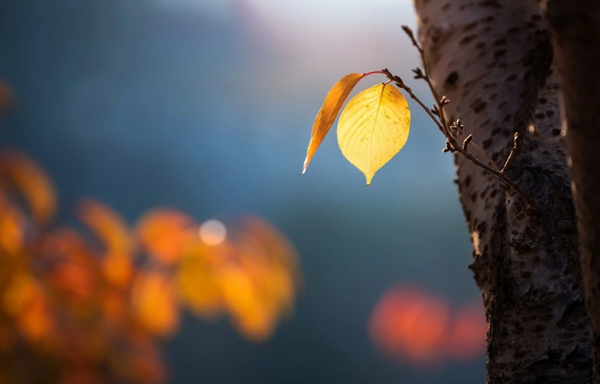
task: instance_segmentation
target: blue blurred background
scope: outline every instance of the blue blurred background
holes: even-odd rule
[[[171,383],[380,383],[481,383],[484,379],[484,357],[467,364],[448,363],[434,369],[422,369],[380,354],[372,345],[367,329],[370,313],[383,292],[396,283],[419,284],[459,305],[477,299],[478,292],[467,266],[472,251],[455,189],[452,158],[441,153],[444,141],[435,128],[413,104],[413,127],[406,147],[377,174],[371,186],[366,188],[363,175],[342,157],[333,134],[325,140],[305,176],[299,176],[315,115],[329,87],[346,73],[371,71],[386,67],[410,80],[410,69],[418,65],[417,56],[399,27],[404,23],[414,27],[416,20],[410,0],[0,0],[0,76],[12,87],[18,99],[17,108],[2,119],[1,143],[24,149],[48,171],[58,187],[64,220],[71,217],[70,209],[80,196],[92,196],[108,203],[132,220],[154,205],[176,206],[200,219],[225,219],[249,212],[263,216],[289,236],[298,250],[305,285],[292,317],[280,325],[274,337],[265,344],[253,344],[243,339],[224,321],[211,325],[187,316],[177,336],[165,343]],[[413,80],[413,88],[425,98],[427,89]]]

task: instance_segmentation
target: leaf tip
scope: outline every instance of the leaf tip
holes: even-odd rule
[[[310,160],[309,156],[308,154],[303,164],[303,168],[301,173],[300,174],[300,175],[304,175],[305,174],[309,164]]]

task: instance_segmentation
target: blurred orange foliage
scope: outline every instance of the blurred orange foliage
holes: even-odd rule
[[[287,239],[268,223],[257,217],[246,217],[225,236],[223,232],[210,237],[210,226],[202,231],[211,239],[208,244],[199,233],[201,224],[182,212],[168,208],[155,209],[142,217],[132,229],[116,212],[95,200],[85,199],[77,207],[77,217],[81,225],[74,227],[55,227],[53,220],[57,207],[56,195],[51,181],[37,164],[22,153],[12,150],[1,150],[0,159],[0,383],[50,383],[73,384],[122,382],[133,383],[160,383],[166,380],[165,368],[158,346],[158,341],[178,331],[181,309],[186,308],[202,319],[212,320],[224,315],[230,317],[233,324],[242,335],[253,341],[264,341],[273,333],[277,323],[291,311],[300,284],[295,252]]]
[[[485,340],[488,327],[486,322],[482,304],[478,301],[469,304],[457,311],[452,309],[447,301],[428,293],[417,287],[405,285],[394,287],[384,294],[373,311],[370,322],[370,332],[375,345],[386,354],[398,360],[405,360],[418,366],[427,367],[436,366],[445,361],[451,360],[468,361],[481,355],[485,347]]]

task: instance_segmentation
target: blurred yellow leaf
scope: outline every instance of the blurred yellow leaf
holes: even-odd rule
[[[289,268],[295,273],[297,268],[296,262],[297,256],[295,251],[290,241],[278,230],[265,220],[257,216],[246,216],[241,221],[241,231],[242,237],[251,237],[260,242],[265,254],[282,263]]]
[[[170,280],[165,276],[157,272],[143,272],[138,275],[134,283],[132,291],[132,303],[134,315],[142,327],[152,333],[159,336],[169,336],[175,331],[179,323],[179,317],[178,304],[176,300],[174,289]]]
[[[40,167],[28,157],[21,153],[13,150],[4,150],[0,157],[0,177],[2,181],[10,183],[13,188],[23,195],[37,221],[43,223],[47,223],[54,213],[56,206],[55,192],[51,181]]]
[[[335,84],[328,93],[321,108],[316,117],[313,127],[302,174],[305,173],[308,166],[313,156],[324,139],[334,122],[345,101],[356,84],[363,78],[363,74],[354,73],[347,75]]]
[[[218,282],[214,275],[214,272],[200,254],[195,254],[183,259],[178,269],[177,278],[178,285],[181,298],[193,312],[200,316],[212,319],[216,317],[222,309],[223,301],[221,290]]]
[[[227,307],[232,316],[235,323],[240,331],[249,339],[256,341],[264,341],[272,334],[276,318],[270,308],[265,306],[262,299],[252,278],[243,270],[236,267],[232,266],[223,270],[219,276],[224,299]]]
[[[278,318],[282,313],[290,312],[292,302],[295,296],[295,286],[296,282],[295,271],[282,264],[270,254],[265,246],[264,239],[257,239],[250,236],[244,236],[238,247],[238,251],[239,255],[238,262],[246,275],[250,278],[264,311],[270,313],[269,317]]]
[[[397,88],[392,85],[380,84],[361,92],[350,101],[339,119],[337,133],[339,146],[346,159],[365,174],[367,185],[369,185],[376,171],[388,162],[404,145],[408,137],[410,126],[410,113],[407,102]]]

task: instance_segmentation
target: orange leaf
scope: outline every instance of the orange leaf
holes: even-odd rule
[[[1,193],[0,195],[0,233],[3,233],[0,237],[0,250],[6,254],[15,256],[22,250],[25,243],[25,219],[22,213],[14,206],[9,203]]]
[[[132,272],[133,266],[130,258],[131,248],[129,233],[128,229],[124,221],[116,212],[104,205],[91,199],[85,199],[79,204],[77,212],[81,221],[88,226],[91,230],[102,243],[105,251],[104,257],[101,263],[106,279],[113,284],[123,287],[129,282]]]
[[[123,219],[113,210],[101,203],[91,199],[83,199],[78,206],[77,213],[79,218],[98,238],[108,252],[130,252],[129,235],[127,227]]]
[[[4,307],[9,314],[16,316],[17,325],[24,336],[31,340],[38,340],[49,335],[53,328],[55,320],[51,311],[47,296],[42,288],[31,276],[24,274],[17,274],[11,281],[5,294]]]
[[[48,287],[69,303],[69,308],[78,312],[85,312],[95,305],[90,299],[95,295],[99,280],[97,256],[80,234],[73,229],[63,228],[54,232],[46,234],[37,249],[37,259],[46,266],[44,270],[44,278],[47,279]]]
[[[116,286],[125,287],[129,282],[133,273],[134,266],[130,257],[126,254],[118,252],[114,252],[107,255],[102,261],[102,266],[104,273],[104,275],[108,281]]]
[[[313,156],[329,131],[341,109],[345,101],[355,86],[364,76],[363,74],[353,73],[347,75],[335,84],[328,93],[321,108],[318,113],[314,122],[306,157],[303,168],[303,174],[304,174]]]
[[[197,232],[198,227],[190,217],[178,211],[170,209],[157,209],[146,214],[139,222],[137,228],[138,236],[143,246],[155,260],[168,265],[180,259],[198,237]]]
[[[54,213],[56,206],[55,192],[51,181],[40,167],[28,157],[21,153],[13,150],[5,151],[0,157],[0,175],[25,198],[36,220],[41,223],[47,223]]]

